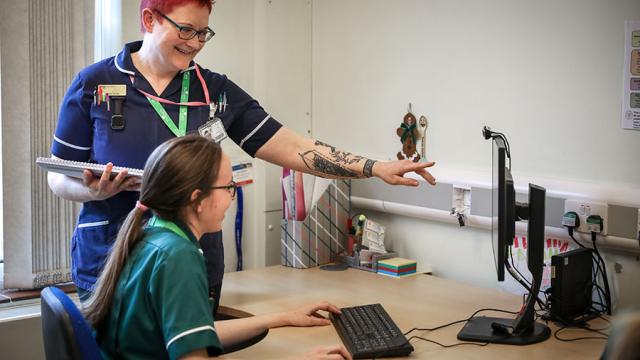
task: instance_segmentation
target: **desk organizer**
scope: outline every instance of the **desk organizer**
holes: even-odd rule
[[[281,265],[297,268],[309,268],[336,261],[339,253],[345,253],[348,235],[347,221],[350,217],[351,207],[350,203],[351,185],[350,181],[340,180],[333,180],[319,198],[315,204],[308,209],[300,211],[300,206],[304,207],[304,189],[310,190],[308,184],[302,184],[302,177],[291,170],[291,175],[285,178],[289,180],[282,181],[283,195],[286,194],[282,209],[286,209],[281,225]],[[285,192],[284,186],[289,187]],[[287,195],[291,200],[286,200]]]
[[[370,264],[363,264],[360,260],[359,253],[355,253],[355,256],[340,255],[340,261],[349,265],[350,267],[366,271],[373,272],[377,272],[378,268],[378,261],[390,258],[396,257],[399,255],[395,252],[388,252],[384,254],[374,254],[372,257],[371,266],[366,266]]]

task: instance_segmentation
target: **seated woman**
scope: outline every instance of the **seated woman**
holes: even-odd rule
[[[329,325],[329,321],[315,312],[322,310],[337,313],[339,308],[325,302],[311,305],[289,312],[216,322],[215,327],[212,315],[212,303],[208,290],[204,259],[197,240],[204,234],[220,230],[225,212],[235,195],[235,188],[229,159],[214,141],[197,135],[190,135],[167,141],[159,146],[146,161],[139,201],[124,221],[94,292],[85,305],[85,316],[96,330],[98,344],[107,358],[163,359],[198,359],[220,354],[222,348],[248,339],[270,328],[284,326],[308,326]],[[307,359],[351,359],[349,354],[343,346],[317,347],[303,357]]]

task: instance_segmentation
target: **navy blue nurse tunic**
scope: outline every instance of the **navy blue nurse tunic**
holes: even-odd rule
[[[119,54],[96,63],[82,70],[72,82],[62,102],[51,148],[51,154],[62,159],[106,164],[111,161],[114,165],[142,169],[148,157],[157,146],[175,136],[161,119],[143,94],[132,87],[131,76],[137,89],[174,102],[180,102],[183,73],[178,73],[161,95],[156,93],[146,79],[133,66],[131,55],[142,47],[142,41],[126,44]],[[102,268],[122,222],[139,197],[139,192],[125,191],[105,200],[85,202],[82,207],[72,240],[72,279],[80,289],[91,290]],[[277,132],[281,125],[274,119],[249,95],[225,76],[200,68],[212,101],[224,96],[228,104],[224,112],[218,113],[230,138],[251,156]],[[224,255],[221,231],[213,234],[207,234],[200,240],[206,261],[208,280],[217,310],[224,271]],[[114,100],[108,108],[106,103],[94,101],[94,92],[99,85],[126,85],[126,96],[123,103],[124,129],[112,129],[111,118],[114,113]],[[207,122],[209,117],[209,106],[189,106],[188,111],[187,133],[197,132],[198,127]],[[197,65],[193,64],[186,71],[190,71],[189,102],[205,102],[202,86],[194,70]],[[162,104],[177,127],[179,106]]]

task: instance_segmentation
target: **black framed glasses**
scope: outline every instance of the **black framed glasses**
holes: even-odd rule
[[[230,183],[230,184],[223,186],[212,186],[211,189],[225,189],[230,192],[232,199],[234,199],[236,195],[237,186],[236,182],[232,180]]]
[[[188,26],[184,26],[177,23],[173,20],[158,10],[154,10],[159,14],[168,21],[176,27],[179,31],[178,35],[180,39],[185,40],[189,40],[197,36],[199,42],[206,42],[210,40],[216,33],[209,27],[202,30],[197,30],[193,28]]]

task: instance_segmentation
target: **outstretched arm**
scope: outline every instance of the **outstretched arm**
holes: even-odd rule
[[[403,177],[405,173],[414,172],[418,174],[431,184],[435,186],[435,178],[425,169],[434,165],[434,162],[422,163],[415,163],[409,160],[383,161],[377,161],[343,151],[321,141],[303,137],[296,133],[283,127],[264,145],[259,149],[256,156],[264,160],[285,167],[327,178],[345,178],[350,179],[371,177],[375,176],[392,185],[399,185],[418,186],[418,180]]]

